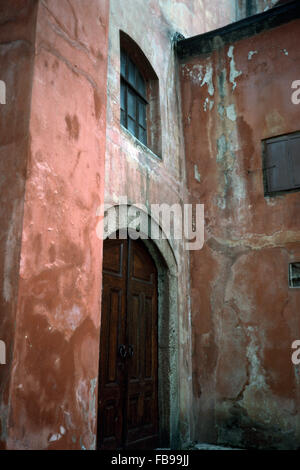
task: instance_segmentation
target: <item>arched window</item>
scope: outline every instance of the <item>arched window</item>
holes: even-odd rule
[[[158,156],[161,157],[161,126],[159,96],[159,81],[157,76],[149,61],[136,43],[125,33],[120,30],[120,86],[121,90],[120,105],[120,117],[121,125],[126,128],[129,132],[150,149]]]

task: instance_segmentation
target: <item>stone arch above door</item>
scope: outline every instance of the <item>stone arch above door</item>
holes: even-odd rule
[[[162,229],[159,225],[149,214],[144,214],[152,223],[156,224],[160,235],[158,239],[144,238],[147,234],[140,232],[142,242],[144,243],[155,263],[158,273],[158,382],[159,412],[160,421],[159,425],[160,445],[164,447],[178,448],[180,439],[179,432],[179,385],[178,362],[179,331],[178,318],[178,303],[177,299],[178,289],[178,266],[174,251],[170,240],[163,238],[163,233]],[[111,227],[106,233],[104,239],[114,237],[118,231],[124,231],[128,230],[128,221],[120,218],[115,226]],[[112,206],[114,210],[118,211],[121,206]]]

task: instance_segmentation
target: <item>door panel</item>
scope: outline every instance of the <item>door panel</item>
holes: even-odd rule
[[[126,448],[144,448],[156,446],[158,438],[157,385],[157,272],[153,261],[142,242],[129,241],[129,265],[127,311],[128,312],[127,331],[128,344],[132,349],[133,354],[128,363],[128,396],[127,407],[129,414],[132,409],[130,405],[134,399],[137,403],[137,415],[135,425],[130,425],[133,421],[130,416],[125,420],[126,432]]]
[[[103,449],[114,449],[122,447],[123,437],[122,433],[123,421],[124,394],[123,392],[125,385],[125,367],[124,360],[119,353],[119,348],[125,341],[126,301],[127,275],[126,267],[127,251],[127,243],[123,240],[111,240],[109,244],[105,247],[103,257],[103,279],[102,302],[101,334],[100,343],[99,389],[98,420],[98,441]]]
[[[130,240],[108,240],[104,242],[102,312],[100,354],[98,432],[98,447],[105,449],[128,448],[154,448],[158,443],[157,349],[157,274],[155,265],[146,248],[141,241],[134,241]],[[122,344],[126,349],[126,357],[121,357],[118,350]]]

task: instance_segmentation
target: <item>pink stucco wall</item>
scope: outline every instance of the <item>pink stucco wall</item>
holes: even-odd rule
[[[191,253],[191,277],[193,356],[193,440],[224,443],[236,446],[271,448],[297,448],[299,444],[299,417],[300,395],[299,368],[292,363],[292,342],[300,337],[299,311],[300,307],[300,289],[290,289],[288,283],[288,263],[300,260],[300,243],[299,192],[264,198],[262,148],[262,140],[299,130],[300,106],[292,103],[292,82],[300,76],[298,39],[299,19],[287,24],[223,46],[209,54],[184,60],[181,67],[182,87],[182,102],[188,182],[192,200],[205,204],[205,244],[200,252]]]
[[[34,52],[36,13],[36,3],[29,0],[25,1],[13,0],[9,2],[2,2],[0,8],[1,23],[0,28],[0,79],[6,84],[6,104],[0,104],[0,190],[1,197],[0,216],[1,233],[0,238],[0,340],[5,342],[6,350],[6,365],[0,365],[0,448],[5,447],[8,430],[8,421],[10,397],[9,393],[12,368],[18,288],[20,251],[22,232],[23,210],[29,139],[29,124]]]
[[[106,106],[106,81],[108,25],[108,1],[89,0],[89,9],[80,0],[64,1],[48,0],[39,3],[35,44],[35,58],[29,130],[30,134],[30,148],[28,161],[21,254],[19,288],[12,376],[10,390],[9,429],[7,448],[55,449],[60,448],[94,448],[95,444],[102,260],[102,242],[96,237],[96,210],[103,200]]]
[[[82,0],[62,1],[50,0],[21,2],[16,0],[0,10],[1,18],[14,19],[14,28],[9,30],[4,20],[0,32],[1,43],[12,43],[13,47],[1,46],[1,60],[15,87],[7,89],[14,99],[7,105],[1,152],[7,155],[13,151],[16,160],[2,158],[6,177],[6,205],[1,217],[4,236],[1,241],[3,269],[1,311],[1,337],[8,345],[8,362],[1,370],[1,437],[3,447],[14,448],[95,448],[96,409],[100,318],[102,243],[96,236],[97,217],[96,210],[103,200],[104,182],[104,153],[107,152],[106,200],[117,200],[120,195],[128,195],[131,200],[143,202],[182,201],[185,193],[184,164],[176,67],[171,38],[176,31],[189,36],[229,23],[233,17],[225,2],[203,1],[200,10],[198,1],[152,1],[131,0],[121,9],[119,1],[113,1],[110,11],[110,57],[108,89],[108,144],[106,148],[106,69],[108,52],[109,0],[90,0],[88,10]],[[152,63],[160,79],[163,155],[163,162],[137,146],[129,135],[119,129],[119,28],[134,38]],[[188,339],[190,335],[188,317],[182,313],[181,320],[182,363],[184,367],[181,383],[182,432],[185,438],[189,437],[190,394],[189,390]],[[188,263],[178,244],[175,249],[180,260],[181,312],[187,311]]]
[[[146,205],[166,203],[170,205],[187,202],[188,198],[185,176],[185,159],[181,121],[180,87],[177,63],[172,42],[174,34],[178,32],[188,37],[228,24],[234,19],[231,7],[226,1],[202,1],[200,6],[199,1],[189,0],[182,1],[172,0],[130,0],[126,2],[126,8],[120,8],[120,0],[111,0],[110,17],[108,77],[107,134],[105,178],[105,203],[118,205],[120,196],[128,197],[128,203],[140,203]],[[120,30],[129,35],[140,47],[150,62],[159,79],[160,111],[161,123],[162,159],[158,158],[140,144],[127,132],[120,125]],[[178,384],[174,384],[174,395],[171,401],[174,408],[173,416],[178,414],[181,442],[190,441],[190,421],[193,414],[191,395],[191,359],[190,355],[191,331],[189,312],[189,257],[180,240],[170,240],[178,265],[178,290],[175,294],[178,298],[178,327],[178,342],[177,346],[179,358],[178,369],[180,377]]]
[[[173,41],[175,32],[191,37],[226,25],[236,18],[235,2],[224,0],[128,0],[125,5],[116,0],[90,0],[88,9],[82,0],[50,0],[22,2],[15,0],[4,13],[10,16],[19,9],[13,34],[3,24],[0,29],[0,57],[15,83],[18,116],[8,104],[7,127],[0,130],[3,171],[11,176],[6,180],[7,208],[0,216],[4,234],[0,245],[4,276],[0,278],[2,289],[0,326],[9,345],[9,363],[1,370],[1,445],[8,448],[53,449],[95,449],[102,262],[102,242],[96,237],[97,207],[103,202],[118,204],[121,196],[126,196],[130,204],[204,202],[206,207],[206,243],[202,251],[188,254],[180,241],[169,240],[177,265],[177,291],[170,294],[176,297],[178,345],[171,344],[170,355],[178,354],[179,381],[173,384],[175,411],[171,418],[178,428],[181,445],[192,440],[229,441],[238,445],[256,442],[249,426],[259,421],[262,439],[270,444],[268,429],[296,430],[289,442],[294,443],[298,433],[299,378],[289,361],[289,344],[300,329],[294,317],[299,305],[299,294],[287,290],[285,265],[299,253],[298,200],[295,194],[273,200],[265,200],[262,193],[260,166],[260,139],[297,129],[299,110],[291,106],[287,82],[293,80],[297,62],[297,25],[291,30],[286,26],[235,44],[231,51],[226,47],[208,57],[187,61],[179,74]],[[162,154],[161,159],[136,141],[120,124],[120,29],[137,43],[149,60],[159,79]],[[260,8],[272,6],[272,0],[260,3]],[[275,278],[267,287],[264,282],[267,277]],[[3,46],[4,42],[13,42],[13,48]],[[6,158],[13,153],[16,159]]]

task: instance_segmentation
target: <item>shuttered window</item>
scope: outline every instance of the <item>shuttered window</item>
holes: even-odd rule
[[[274,138],[264,141],[265,150],[264,163],[265,194],[270,195],[285,191],[298,190],[300,189],[300,133],[295,133],[284,136]]]
[[[292,288],[300,288],[300,263],[298,262],[296,263],[290,263],[289,266],[289,286]]]
[[[146,111],[147,102],[146,95],[146,84],[142,75],[127,53],[123,50],[121,50],[121,124],[128,129],[130,133],[131,133],[144,144],[147,145]]]

